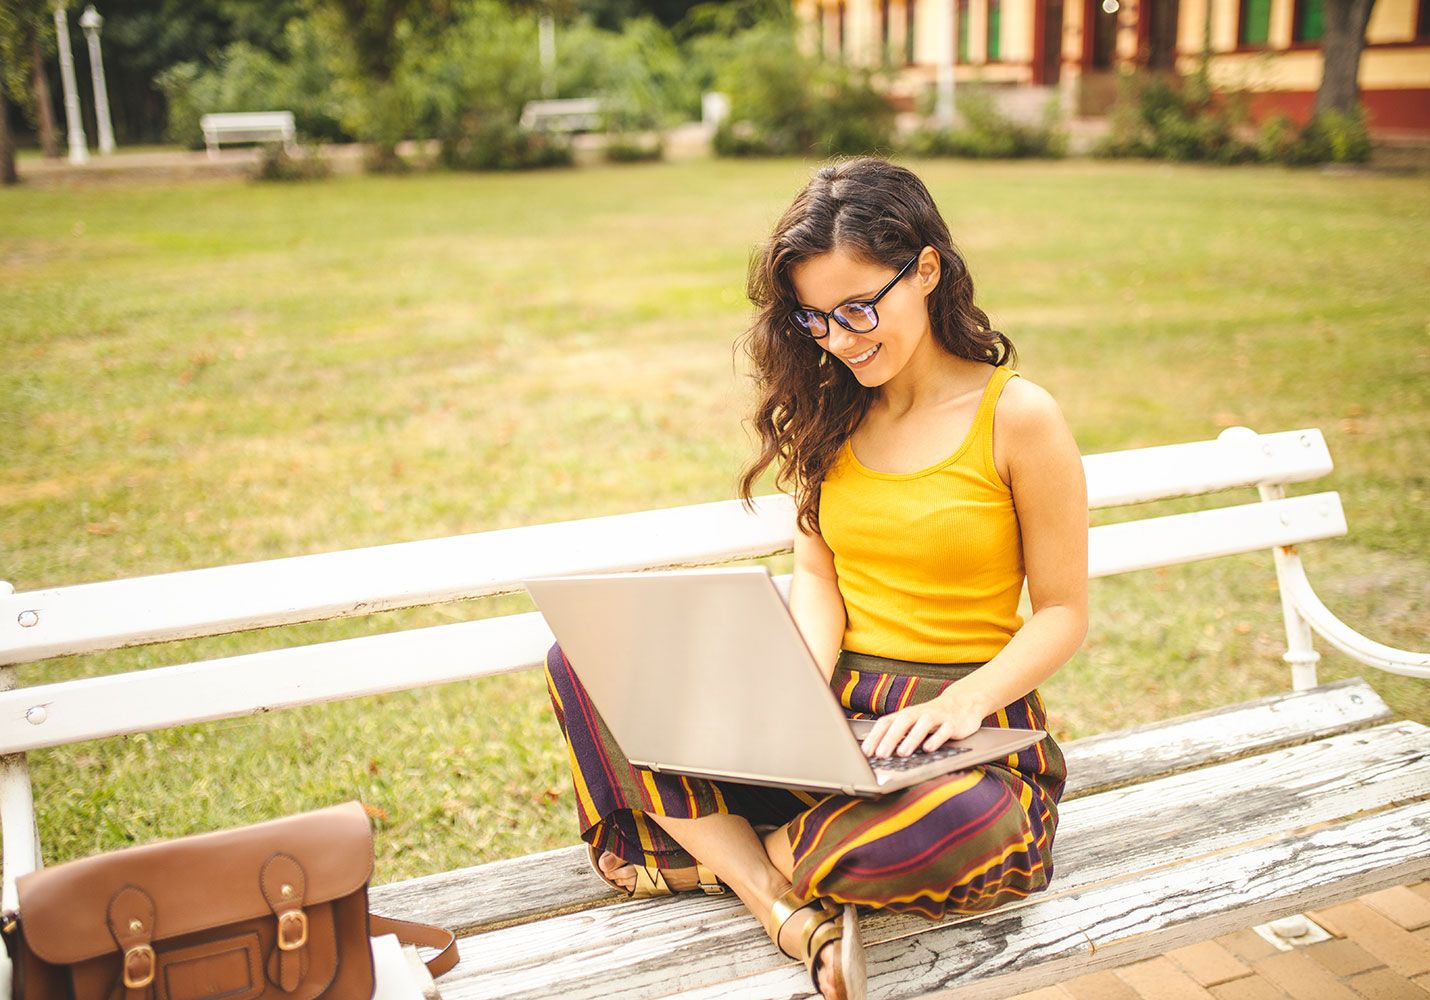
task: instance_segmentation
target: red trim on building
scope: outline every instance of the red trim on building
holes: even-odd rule
[[[1400,133],[1421,131],[1430,138],[1430,88],[1416,88],[1369,90],[1361,88],[1361,101],[1366,110],[1370,131],[1374,134],[1382,130],[1393,130]],[[1272,91],[1268,92],[1248,92],[1247,107],[1250,120],[1256,124],[1276,113],[1286,114],[1298,125],[1304,125],[1309,118],[1315,102],[1315,91]]]

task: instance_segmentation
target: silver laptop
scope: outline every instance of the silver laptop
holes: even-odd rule
[[[868,758],[860,746],[876,720],[849,720],[804,641],[767,567],[748,566],[547,577],[523,581],[618,744],[632,763],[655,771],[755,784],[873,797],[947,773],[1008,756],[1043,739],[1042,730],[989,727],[930,752],[918,751],[906,757]]]

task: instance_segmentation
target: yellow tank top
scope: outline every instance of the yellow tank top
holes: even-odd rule
[[[1020,533],[1011,491],[994,467],[992,447],[993,410],[1003,387],[1017,372],[1003,365],[994,369],[966,439],[952,455],[922,470],[906,473],[879,473],[860,464],[848,440],[822,484],[819,512],[821,534],[834,553],[838,583],[848,616],[842,647],[851,651],[927,663],[982,662],[995,656],[1024,622],[1017,609],[1025,574]]]

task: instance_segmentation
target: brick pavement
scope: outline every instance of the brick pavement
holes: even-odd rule
[[[1307,916],[1333,936],[1328,940],[1281,951],[1248,928],[1111,970],[1097,972],[1017,996],[1012,1000],[1430,1000],[1430,879],[1369,894],[1327,909],[1308,911]]]

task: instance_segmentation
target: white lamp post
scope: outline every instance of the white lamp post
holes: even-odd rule
[[[539,53],[542,76],[542,95],[546,98],[555,98],[555,44],[554,21],[550,13],[542,13],[538,19],[539,37]]]
[[[65,102],[66,128],[68,144],[68,161],[73,164],[82,164],[88,161],[88,152],[80,112],[78,93],[74,75],[73,61],[65,9],[62,3],[57,3],[54,13]]]
[[[112,154],[115,147],[103,70],[99,36],[103,19],[92,4],[86,7],[78,22],[85,33],[88,42],[97,120],[99,152],[104,155]]]

